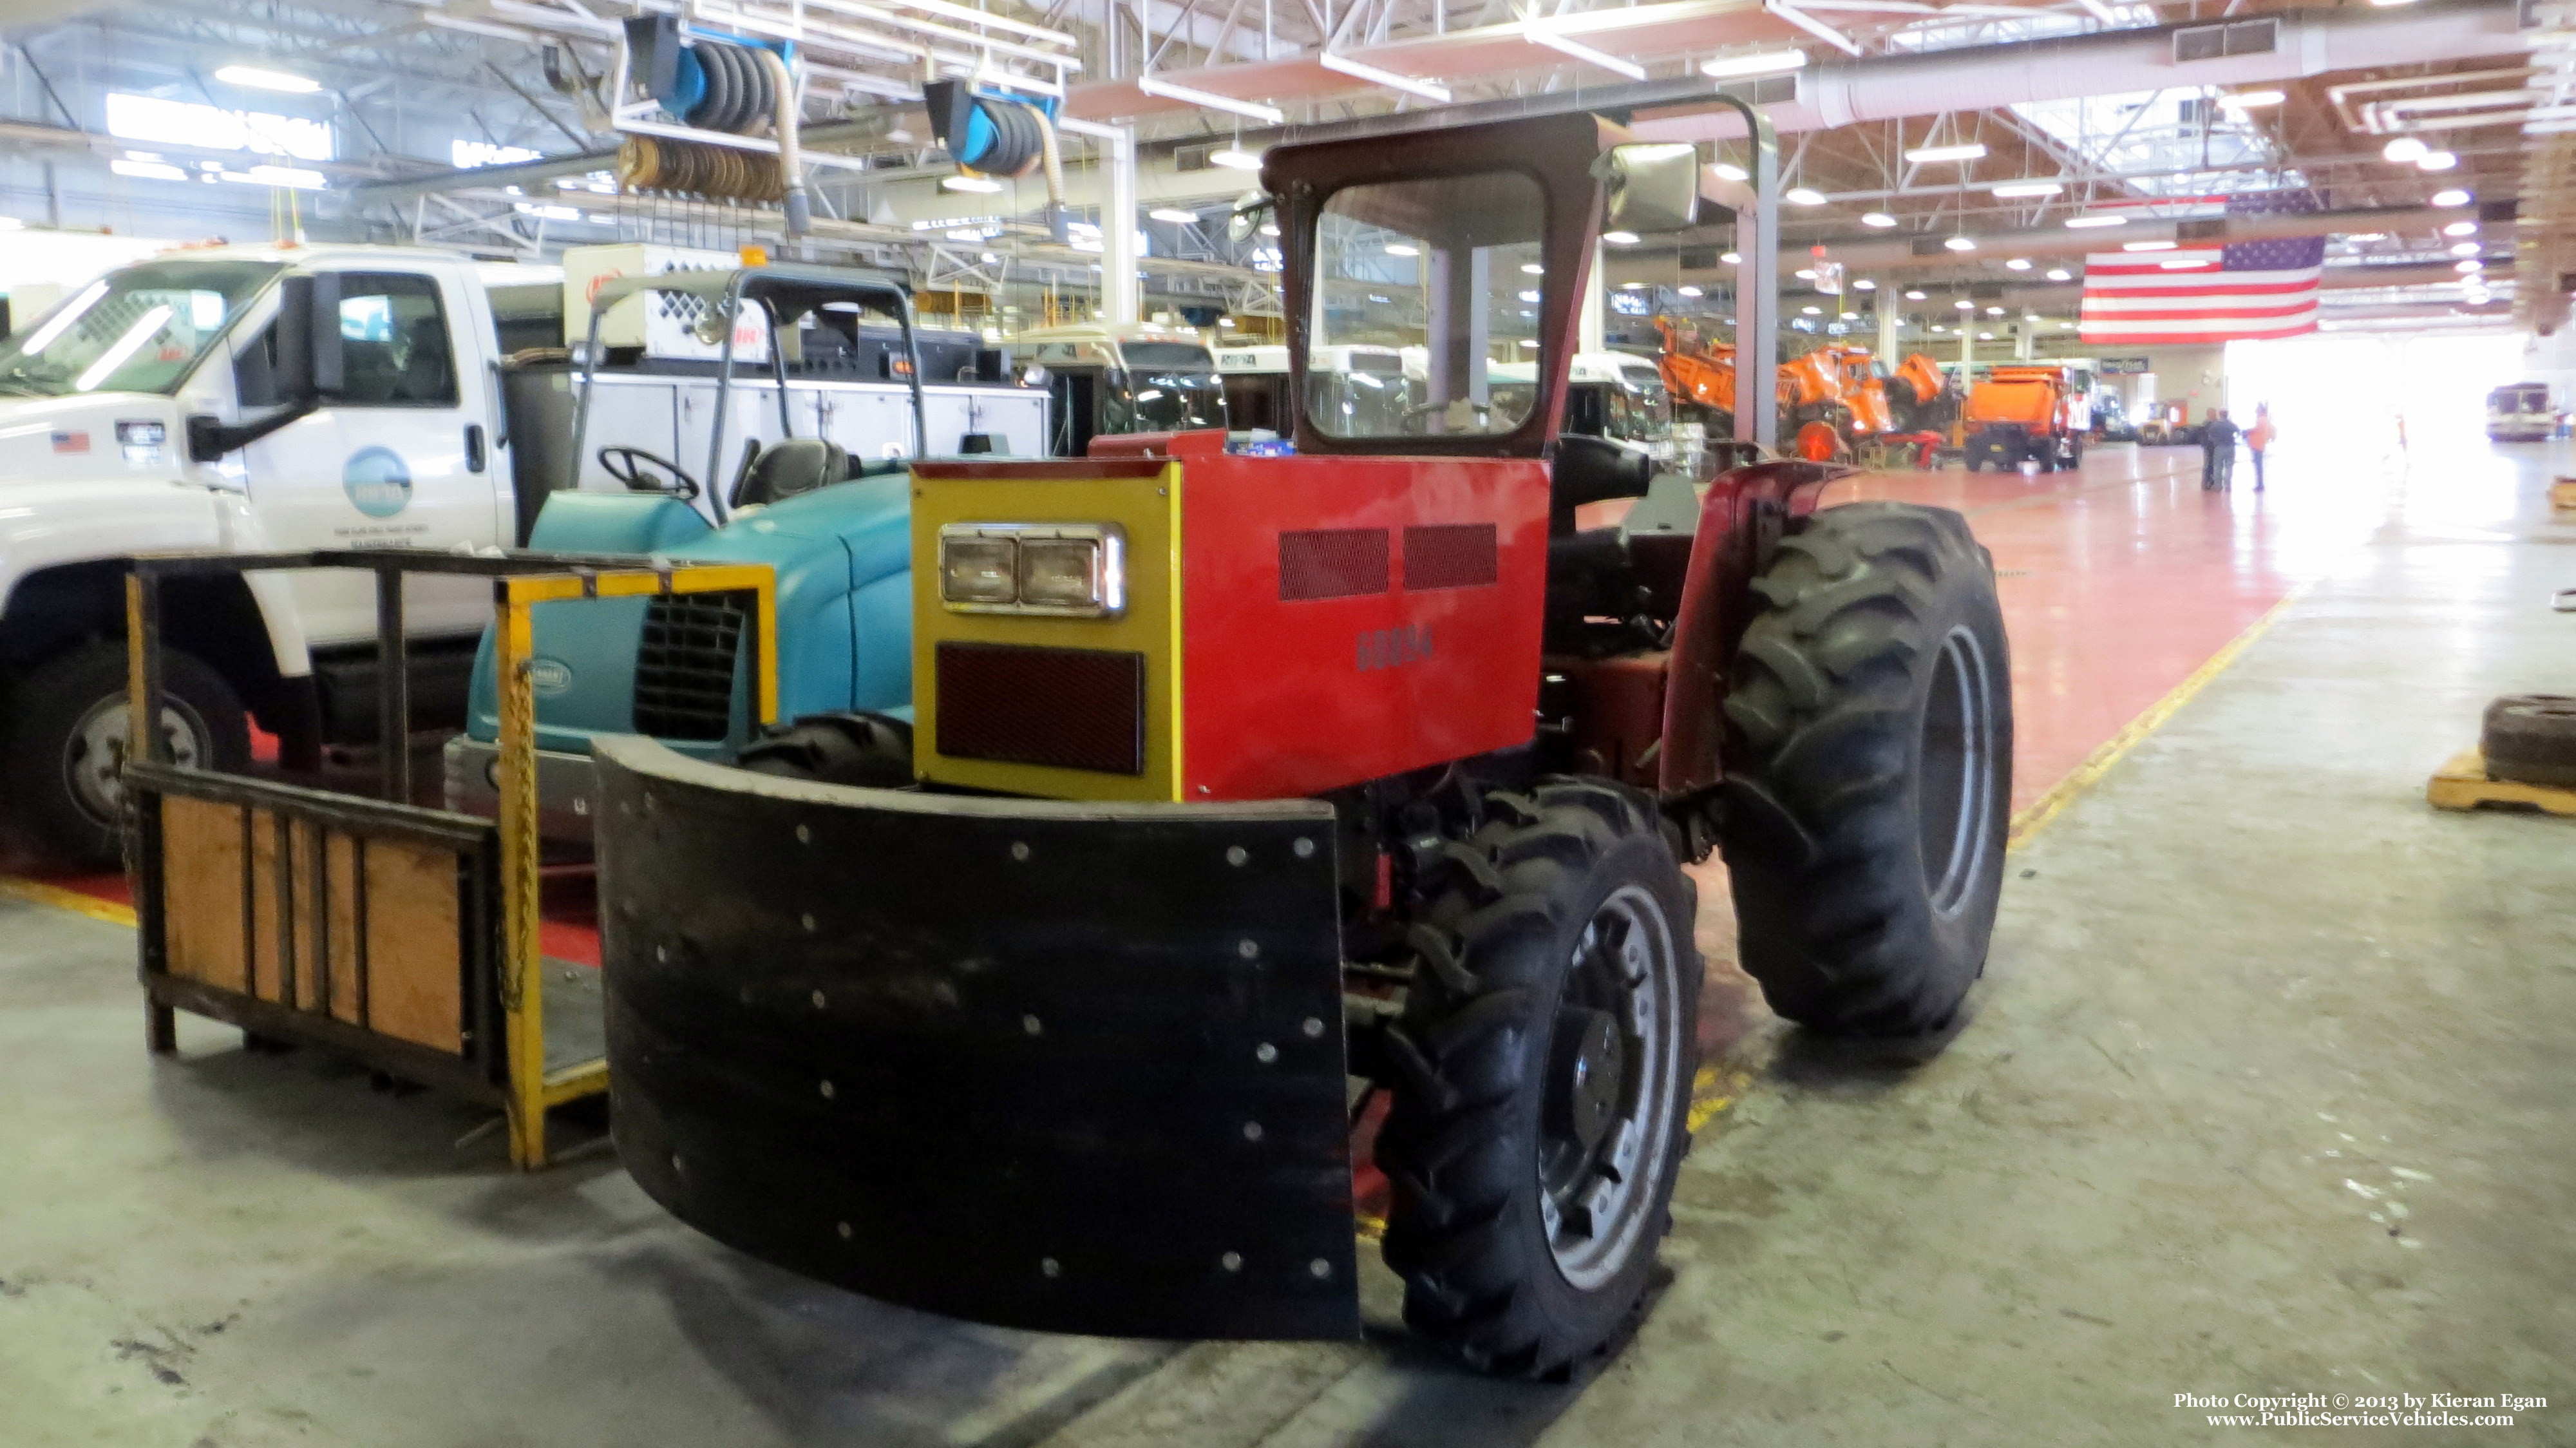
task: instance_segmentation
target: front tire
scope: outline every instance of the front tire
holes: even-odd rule
[[[0,784],[12,819],[45,861],[62,869],[115,869],[121,862],[123,792],[120,774],[128,739],[127,654],[121,645],[99,642],[82,646],[27,673],[11,692]],[[171,762],[225,772],[242,771],[251,759],[245,704],[219,673],[188,654],[165,648],[162,657],[164,754]]]
[[[782,777],[872,788],[907,788],[914,783],[911,733],[897,721],[870,714],[828,714],[802,717],[753,741],[743,749],[735,762],[745,770]]]
[[[1412,1329],[1489,1373],[1552,1378],[1612,1349],[1633,1320],[1648,1287],[1687,1130],[1701,964],[1691,938],[1697,898],[1642,796],[1604,781],[1555,780],[1525,795],[1487,795],[1488,822],[1466,843],[1445,846],[1428,903],[1409,932],[1415,977],[1389,1049],[1397,1079],[1377,1158],[1393,1188],[1384,1259],[1406,1281],[1405,1316]]]
[[[1817,1030],[1868,1036],[1910,1036],[1944,1028],[1983,969],[2000,891],[2009,811],[2012,740],[2009,658],[1991,564],[1958,513],[1890,502],[1822,509],[1786,538],[1753,589],[1762,602],[1735,659],[1726,709],[1731,748],[1720,833],[1739,917],[1741,960],[1779,1014]]]

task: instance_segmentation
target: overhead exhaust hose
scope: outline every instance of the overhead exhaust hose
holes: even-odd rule
[[[1054,122],[1041,108],[1030,107],[1029,114],[1036,119],[1041,132],[1043,163],[1048,189],[1046,219],[1051,238],[1061,245],[1070,239],[1064,203],[1064,187],[1058,135]]]
[[[799,126],[801,119],[801,96],[782,56],[764,47],[757,50],[770,75],[775,96],[775,123],[780,179],[784,188],[785,232],[790,237],[804,236],[810,227],[810,199],[801,170],[799,146]]]

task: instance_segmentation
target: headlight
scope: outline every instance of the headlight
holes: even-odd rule
[[[942,528],[940,539],[943,602],[953,611],[1110,618],[1124,612],[1123,533],[1116,525],[989,523],[957,523]]]
[[[942,598],[953,603],[1007,604],[1015,600],[1018,544],[1010,537],[952,536],[944,532],[941,541]]]

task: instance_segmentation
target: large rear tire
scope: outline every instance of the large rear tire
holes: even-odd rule
[[[1761,602],[1735,660],[1725,709],[1732,744],[1720,831],[1739,919],[1741,960],[1778,1013],[1819,1031],[1878,1036],[1920,1035],[1946,1026],[1984,966],[2002,880],[2013,754],[2009,662],[1991,563],[1958,513],[1906,504],[1864,503],[1820,510],[1786,538],[1753,589]]]
[[[1691,936],[1696,900],[1643,796],[1603,781],[1556,780],[1527,795],[1489,794],[1487,824],[1465,843],[1447,846],[1409,936],[1415,979],[1388,1051],[1397,1080],[1376,1155],[1393,1188],[1384,1258],[1406,1281],[1405,1316],[1412,1329],[1488,1373],[1551,1378],[1616,1347],[1641,1306],[1669,1219],[1668,1205],[1687,1130],[1701,964]]]
[[[112,870],[121,862],[123,793],[121,775],[129,729],[127,655],[121,644],[101,642],[81,646],[28,672],[10,692],[4,753],[0,753],[0,794],[16,828],[49,864],[69,869]],[[162,656],[162,732],[164,757],[175,763],[224,772],[241,772],[250,762],[249,724],[244,703],[219,673],[190,655],[165,647]]]

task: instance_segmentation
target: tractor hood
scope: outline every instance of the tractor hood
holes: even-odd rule
[[[0,485],[23,483],[59,483],[89,479],[177,478],[186,443],[175,400],[151,394],[106,393],[40,398],[0,397]]]
[[[910,702],[908,615],[899,603],[871,608],[872,599],[908,599],[909,477],[899,474],[835,485],[742,515],[724,527],[654,551],[653,556],[704,562],[766,563],[775,568],[781,715],[787,718],[829,710],[899,710]],[[585,754],[595,736],[640,732],[636,709],[639,672],[651,673],[655,661],[644,656],[644,625],[655,602],[639,598],[540,604],[534,614],[539,748]],[[703,759],[729,757],[751,734],[747,678],[737,670],[729,725],[722,738],[665,738],[673,748]],[[488,629],[475,670],[469,733],[486,741],[499,735]],[[552,503],[530,542],[539,549],[579,546],[554,535]],[[587,514],[622,498],[570,494]],[[670,500],[636,496],[634,505],[651,509]]]

